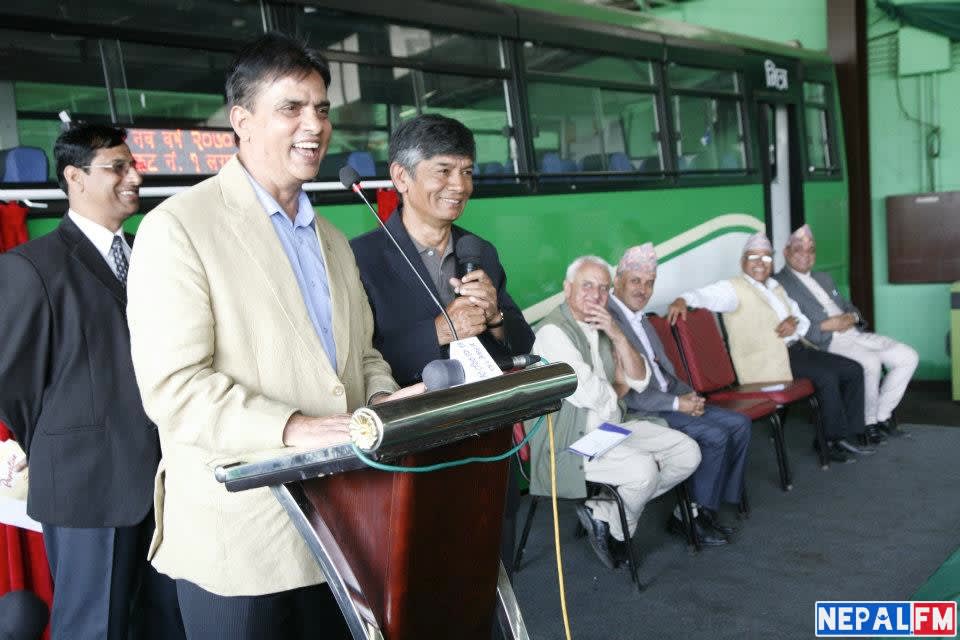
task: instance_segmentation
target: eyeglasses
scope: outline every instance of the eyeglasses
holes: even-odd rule
[[[773,257],[769,255],[762,255],[750,254],[746,256],[747,261],[753,262],[758,261],[762,262],[766,264],[771,264],[773,261]]]
[[[138,162],[134,159],[127,160],[123,159],[119,159],[107,164],[92,164],[79,167],[82,169],[99,168],[109,169],[117,175],[121,177],[127,175],[131,168],[137,169]]]

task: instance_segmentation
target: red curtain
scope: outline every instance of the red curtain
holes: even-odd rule
[[[376,193],[377,199],[377,216],[385,223],[387,218],[394,212],[399,205],[399,195],[395,189],[389,188],[379,188]]]
[[[0,252],[8,250],[28,240],[26,221],[27,208],[17,203],[0,203]]]
[[[41,534],[12,526],[0,524],[0,595],[15,590],[30,590],[47,603],[48,607],[52,604],[53,585]],[[27,208],[15,203],[0,203],[0,252],[8,250],[28,240],[26,222]],[[3,423],[0,423],[0,442],[9,439],[13,436]],[[49,627],[44,634],[45,639],[49,638]]]
[[[41,534],[12,526],[0,524],[0,595],[15,590],[28,590],[33,592],[51,607],[53,597],[53,584]],[[12,437],[5,425],[0,421],[0,442]],[[44,634],[44,640],[49,639],[49,627]]]

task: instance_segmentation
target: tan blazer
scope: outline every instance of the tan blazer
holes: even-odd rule
[[[739,304],[735,311],[722,314],[727,331],[731,357],[739,382],[743,384],[778,381],[788,381],[793,379],[787,348],[782,338],[776,335],[775,329],[780,322],[775,312],[765,297],[743,278],[738,276],[729,280],[737,294]],[[783,287],[778,285],[773,292],[789,310],[790,305]]]
[[[173,578],[186,579],[218,595],[260,595],[321,583],[322,575],[305,544],[268,488],[229,494],[213,476],[217,465],[281,452],[283,427],[295,410],[314,417],[347,412],[365,404],[373,393],[396,390],[389,366],[371,345],[373,326],[370,310],[348,240],[321,216],[315,219],[330,283],[338,371],[333,371],[310,319],[291,266],[274,229],[236,156],[215,176],[165,201],[146,216],[140,226],[128,278],[128,312],[134,368],[148,416],[158,425],[163,455],[155,482],[156,531],[149,555],[157,569]]]

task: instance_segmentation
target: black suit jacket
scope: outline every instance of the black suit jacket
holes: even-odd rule
[[[438,344],[435,325],[438,309],[384,232],[380,228],[351,240],[352,246],[375,321],[374,345],[392,367],[394,378],[402,387],[419,381],[423,367],[430,361],[447,357],[448,349]],[[534,340],[532,331],[506,289],[506,276],[494,246],[484,241],[479,263],[498,291],[498,306],[504,315],[505,342],[499,342],[488,330],[478,338],[495,358],[528,353]],[[401,213],[395,212],[385,224],[435,296],[439,296],[419,255],[402,222]],[[468,232],[454,224],[450,241],[454,243]]]
[[[160,455],[157,431],[144,412],[131,361],[125,290],[101,255],[67,215],[55,231],[0,255],[0,420],[8,425],[27,453],[29,466],[28,514],[44,524],[75,527],[128,527],[142,521],[152,506],[153,482]]]

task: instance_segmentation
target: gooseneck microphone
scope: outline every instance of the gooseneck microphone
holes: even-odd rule
[[[385,233],[435,304],[447,322],[455,340],[459,340],[454,324],[444,308],[400,246],[395,238],[377,214],[362,190],[360,185],[361,179],[357,171],[351,165],[345,165],[339,171],[339,178],[344,187],[351,190],[359,196],[366,205]]]
[[[465,374],[461,361],[449,359],[438,359],[430,362],[423,368],[421,377],[427,391],[440,390],[465,383]],[[530,354],[497,359],[496,363],[501,370],[508,371],[515,369],[523,369],[530,365],[541,361],[541,356]]]
[[[445,389],[465,383],[465,373],[462,365],[458,360],[442,359],[430,361],[422,371],[421,377],[426,391],[433,391]]]

